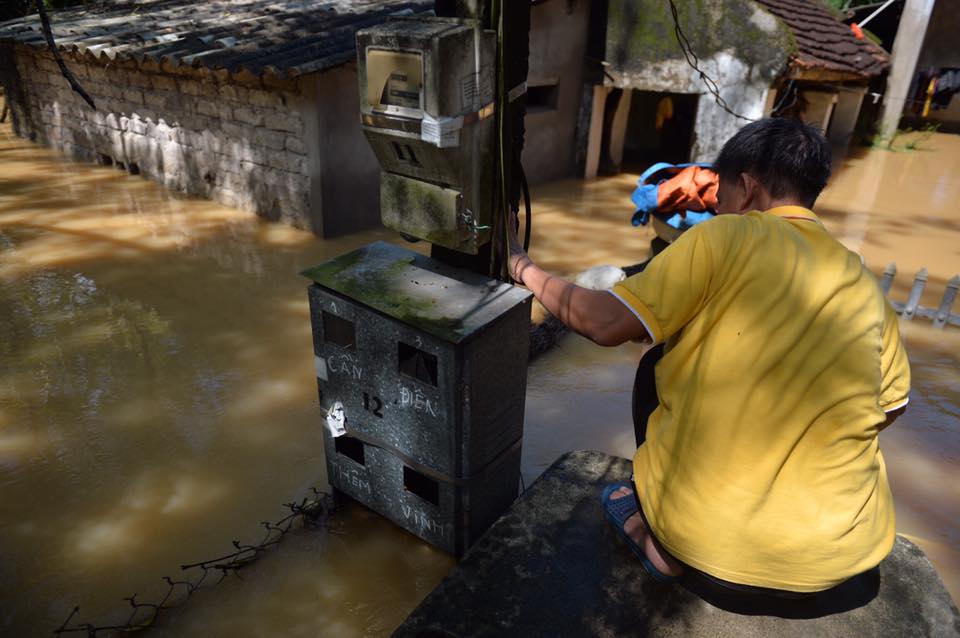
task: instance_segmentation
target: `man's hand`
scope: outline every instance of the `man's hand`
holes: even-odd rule
[[[517,282],[527,287],[550,313],[576,332],[600,345],[609,346],[620,345],[628,340],[650,339],[641,321],[617,299],[605,291],[596,291],[583,288],[550,274],[536,266],[524,250],[517,234],[516,216],[512,215],[508,222],[509,254],[509,269],[511,277]]]

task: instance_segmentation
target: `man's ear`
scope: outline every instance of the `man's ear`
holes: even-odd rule
[[[740,206],[741,212],[746,212],[757,209],[764,210],[759,200],[761,200],[764,191],[759,182],[752,176],[745,172],[740,174],[737,186],[738,194],[740,197]]]

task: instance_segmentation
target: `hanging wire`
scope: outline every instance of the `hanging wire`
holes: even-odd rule
[[[509,209],[510,205],[507,184],[506,162],[509,132],[509,100],[505,74],[506,60],[503,0],[494,0],[492,8],[492,21],[497,30],[497,59],[496,63],[497,77],[497,172],[499,179],[493,224],[494,228],[493,237],[494,244],[491,253],[491,274],[504,281],[509,281],[510,233],[509,225],[510,221]]]
[[[506,147],[508,143],[509,125],[508,119],[509,107],[508,87],[506,85],[505,11],[503,9],[503,0],[498,0],[498,80],[500,108],[498,152],[499,157],[500,181],[500,204],[498,208],[502,235],[502,262],[500,276],[504,281],[508,281],[509,275],[510,238],[509,231],[509,197],[506,167]]]
[[[494,0],[493,5],[493,22],[497,28],[498,43],[497,54],[497,95],[498,173],[499,177],[498,202],[494,209],[494,238],[499,237],[502,244],[498,246],[496,239],[492,252],[491,273],[497,273],[500,279],[507,282],[512,281],[509,265],[510,251],[511,224],[513,220],[506,168],[506,157],[512,158],[510,176],[517,176],[524,201],[526,221],[523,243],[524,250],[529,250],[532,230],[532,206],[528,183],[523,169],[519,148],[514,142],[513,135],[510,93],[506,78],[506,54],[505,13],[503,9],[503,0]]]
[[[770,113],[771,117],[777,117],[782,111],[795,105],[799,96],[799,89],[795,86],[795,82],[792,78]],[[789,103],[785,104],[788,97],[792,98]]]
[[[490,7],[491,15],[490,25],[495,29],[497,36],[497,45],[495,59],[495,98],[496,102],[495,119],[495,134],[498,147],[501,137],[503,111],[502,94],[502,55],[501,46],[502,38],[502,27],[499,0],[493,0]],[[502,262],[499,254],[500,248],[500,199],[502,195],[499,182],[494,189],[491,224],[493,228],[491,234],[491,245],[489,271],[491,277],[500,278],[502,267]],[[498,182],[501,175],[500,165],[494,167],[496,178]],[[499,158],[499,150],[495,158]]]
[[[675,29],[675,35],[688,65],[696,71],[709,92],[713,95],[716,104],[729,114],[739,119],[749,122],[757,121],[753,118],[749,118],[734,111],[720,94],[718,84],[699,67],[699,60],[681,27],[677,8],[673,0],[669,0],[670,7]]]
[[[522,164],[518,159],[518,165],[521,187],[525,205],[525,210],[526,222],[524,234],[523,246],[524,252],[529,251],[532,231],[532,205],[528,182]]]
[[[97,110],[94,100],[90,96],[84,89],[66,64],[56,44],[49,18],[46,12],[43,0],[35,0],[35,5],[40,19],[42,32],[49,49],[62,73],[63,77],[67,80],[72,90],[76,92],[93,110]]]

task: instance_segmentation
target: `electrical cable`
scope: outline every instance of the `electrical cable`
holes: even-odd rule
[[[861,28],[862,28],[875,17],[883,11],[890,5],[894,3],[897,0],[888,0],[878,8],[866,18],[862,21],[856,24]]]
[[[675,35],[688,65],[696,71],[708,90],[714,97],[716,104],[729,114],[735,117],[750,122],[757,121],[753,118],[749,118],[734,111],[720,94],[718,84],[711,78],[698,66],[699,60],[686,36],[681,29],[677,8],[673,0],[669,0],[670,8],[674,24]]]
[[[505,55],[504,14],[501,0],[496,0],[493,4],[493,16],[497,26],[497,97],[498,105],[497,112],[498,152],[499,196],[495,210],[494,228],[502,232],[499,239],[500,245],[494,244],[492,252],[495,258],[499,255],[500,263],[496,265],[498,278],[507,282],[509,257],[509,217],[506,211],[509,206],[505,166],[506,121],[508,110],[507,92],[505,78]],[[500,255],[496,254],[499,247]]]
[[[524,233],[523,248],[525,252],[529,250],[531,240],[532,226],[532,200],[530,194],[529,186],[518,148],[514,144],[513,149],[513,157],[515,162],[520,183],[521,193],[524,201],[525,215],[525,221],[526,221]],[[518,226],[517,231],[519,231],[519,215],[518,218]]]
[[[795,81],[791,78],[784,92],[770,113],[771,117],[777,117],[780,112],[795,105],[800,92],[795,86]],[[784,104],[788,96],[792,96],[792,99],[789,104]]]
[[[496,171],[499,178],[497,200],[494,208],[490,275],[506,282],[512,281],[509,267],[511,230],[518,231],[509,227],[512,219],[506,167],[508,157],[512,157],[511,174],[518,177],[525,206],[526,222],[523,244],[524,250],[529,250],[532,231],[532,205],[529,188],[517,145],[512,142],[511,112],[508,88],[506,84],[506,51],[503,0],[494,0],[491,9],[491,22],[496,25],[497,35],[497,107],[496,112],[497,122],[497,162]]]
[[[532,204],[527,179],[521,162],[518,160],[517,164],[519,172],[521,188],[524,200],[525,206],[526,223],[524,233],[523,248],[525,252],[529,251],[532,228]]]
[[[506,168],[506,157],[512,157],[511,175],[516,174],[519,179],[521,193],[524,200],[526,221],[523,244],[524,251],[529,250],[532,231],[532,205],[528,182],[523,168],[519,150],[512,137],[511,114],[505,70],[506,65],[505,24],[505,15],[502,9],[502,0],[495,0],[494,5],[494,13],[498,29],[498,58],[497,62],[499,115],[499,129],[498,152],[500,181],[500,201],[495,210],[498,214],[498,220],[494,224],[501,223],[503,228],[502,261],[500,277],[503,281],[512,281],[509,265],[510,251],[510,224],[512,219]]]

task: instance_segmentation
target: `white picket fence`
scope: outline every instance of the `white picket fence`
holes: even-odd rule
[[[928,279],[928,270],[924,267],[917,273],[907,300],[905,303],[890,299],[891,304],[900,315],[903,320],[911,320],[915,317],[920,317],[932,320],[934,328],[941,329],[948,324],[960,327],[960,315],[951,312],[960,288],[960,275],[956,275],[948,281],[943,297],[937,309],[928,308],[918,305]],[[880,283],[885,295],[889,295],[892,284],[897,272],[896,263],[890,263],[884,270]]]

